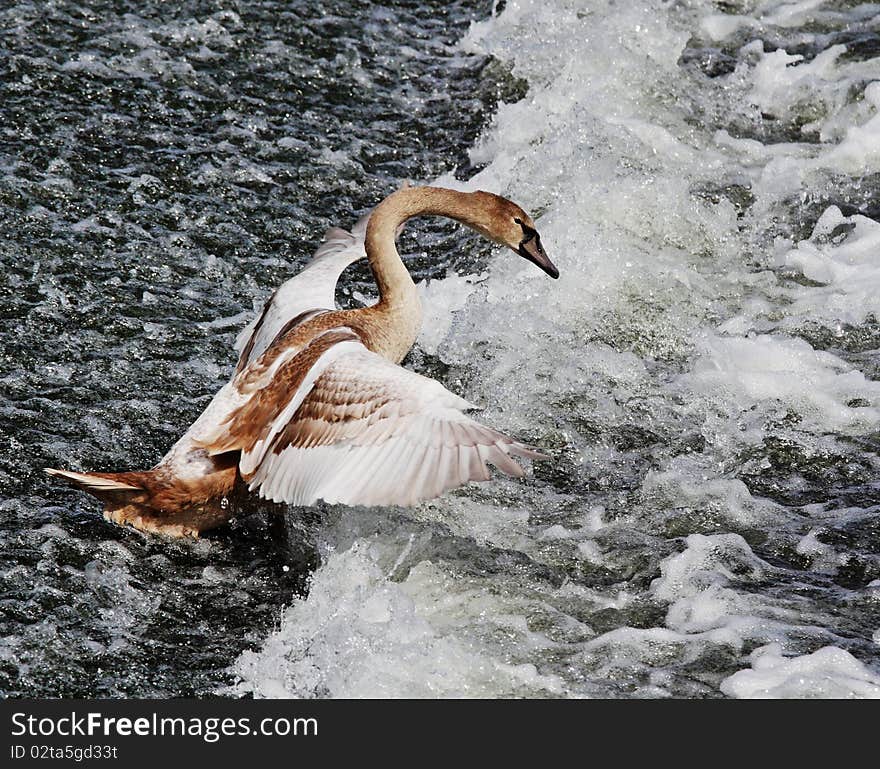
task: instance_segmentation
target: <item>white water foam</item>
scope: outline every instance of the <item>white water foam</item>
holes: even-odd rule
[[[721,688],[724,693],[737,698],[861,698],[880,699],[880,676],[873,673],[846,651],[833,646],[825,647],[811,654],[790,658],[783,655],[781,645],[773,643],[755,650],[751,655],[752,669],[737,672],[722,683]]]
[[[880,386],[858,367],[798,336],[806,321],[838,331],[842,324],[861,324],[878,311],[878,224],[828,204],[806,238],[773,224],[809,190],[837,190],[840,175],[873,169],[877,162],[877,61],[846,62],[838,45],[808,61],[753,41],[772,32],[805,40],[801,27],[817,19],[834,26],[847,12],[822,10],[819,3],[765,2],[743,14],[719,16],[712,2],[686,4],[508,0],[502,13],[473,26],[462,47],[509,61],[530,86],[524,100],[502,106],[471,158],[487,166],[467,186],[503,192],[534,212],[543,240],[563,277],[554,283],[508,253],[500,253],[479,283],[455,276],[426,287],[428,325],[419,344],[450,367],[447,385],[486,408],[482,420],[553,451],[555,464],[524,483],[501,480],[447,496],[400,517],[387,511],[334,510],[321,534],[325,554],[308,596],[286,610],[276,634],[236,663],[237,691],[263,696],[876,696],[877,673],[841,646],[870,646],[875,628],[837,631],[837,601],[806,601],[789,583],[836,576],[847,560],[818,538],[834,520],[857,520],[864,510],[813,505],[796,509],[756,494],[744,480],[793,455],[820,458],[855,456],[852,442],[880,428]],[[678,63],[688,41],[740,39],[734,71],[713,80]],[[736,135],[730,125],[758,121],[771,109],[779,122],[803,127],[782,140]],[[871,585],[853,584],[840,602],[873,601]]]

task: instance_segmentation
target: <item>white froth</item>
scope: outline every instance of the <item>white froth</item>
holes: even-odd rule
[[[869,380],[862,373],[830,353],[815,350],[804,340],[774,335],[757,335],[748,337],[710,337],[701,342],[702,353],[691,372],[681,379],[689,388],[710,400],[718,399],[731,409],[749,410],[757,404],[770,404],[789,410],[801,428],[821,432],[825,431],[863,433],[875,430],[880,423],[880,383]]]
[[[808,655],[792,657],[784,656],[782,645],[774,643],[757,649],[751,654],[752,668],[737,672],[722,682],[721,690],[730,697],[775,699],[788,698],[859,698],[880,699],[880,677],[872,672],[848,652],[835,646],[824,647]]]
[[[244,653],[233,670],[244,679],[238,690],[263,697],[324,696],[354,698],[397,697],[468,697],[560,695],[565,689],[558,677],[541,674],[533,664],[517,659],[528,655],[532,635],[515,614],[500,614],[498,604],[425,560],[414,567],[402,582],[392,581],[380,562],[383,554],[368,543],[359,543],[342,553],[332,554],[316,573],[307,599],[294,605],[284,615],[280,630],[268,639],[259,653]],[[481,636],[494,628],[511,636],[509,647],[518,651],[500,659],[495,649],[488,650]]]
[[[799,243],[780,258],[783,264],[819,285],[812,290],[792,292],[792,304],[786,308],[787,326],[806,319],[824,321],[829,324],[839,323],[860,324],[870,315],[880,318],[880,223],[859,215],[845,217],[837,206],[831,206],[824,212],[818,221],[810,238]]]
[[[418,340],[419,348],[430,354],[436,354],[439,345],[450,333],[456,312],[462,309],[482,277],[450,275],[443,279],[419,283],[419,289],[423,306],[423,316],[422,327]]]

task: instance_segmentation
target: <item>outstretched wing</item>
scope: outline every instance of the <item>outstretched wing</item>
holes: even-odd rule
[[[240,354],[237,370],[241,371],[252,362],[258,359],[278,336],[320,312],[335,309],[335,291],[339,278],[346,267],[365,256],[364,242],[369,213],[358,221],[351,232],[338,228],[331,228],[325,233],[323,242],[315,252],[309,264],[298,274],[281,285],[266,302],[261,314],[245,327],[236,338],[235,348]]]
[[[466,483],[490,479],[487,461],[508,475],[522,477],[524,470],[512,457],[543,458],[538,452],[466,416],[462,411],[473,407],[437,382],[404,369],[369,351],[350,329],[333,329],[317,337],[309,346],[278,368],[270,384],[258,391],[230,417],[206,449],[212,454],[241,450],[240,469],[243,478],[266,499],[300,505],[310,505],[318,500],[353,505],[410,505]]]

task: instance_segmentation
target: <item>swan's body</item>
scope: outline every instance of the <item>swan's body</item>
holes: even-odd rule
[[[228,498],[251,491],[276,502],[310,505],[318,501],[349,504],[412,504],[473,480],[489,480],[488,461],[509,475],[522,476],[523,470],[510,456],[540,458],[536,451],[468,418],[462,411],[473,407],[438,383],[398,366],[415,341],[421,325],[421,307],[417,290],[395,247],[395,236],[406,219],[425,213],[449,216],[514,249],[556,278],[558,274],[543,252],[530,218],[512,202],[486,192],[463,193],[437,188],[406,188],[388,197],[350,232],[333,228],[306,268],[275,291],[260,316],[238,336],[240,356],[235,374],[182,437],[152,471],[124,473],[81,473],[47,469],[104,500],[106,518],[145,530],[180,536],[193,535],[224,523],[233,514]],[[370,307],[344,311],[335,309],[334,290],[345,267],[365,255],[369,260],[380,291],[380,302]]]

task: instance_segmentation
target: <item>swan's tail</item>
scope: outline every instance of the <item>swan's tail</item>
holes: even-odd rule
[[[121,496],[130,499],[135,496],[144,496],[147,488],[146,482],[149,472],[139,473],[132,472],[122,473],[102,473],[88,472],[84,473],[50,468],[44,468],[47,474],[54,477],[58,477],[75,486],[94,495],[103,501],[114,501]]]
[[[196,482],[186,482],[155,470],[116,473],[82,472],[44,468],[48,475],[59,478],[96,497],[104,503],[104,516],[107,520],[123,525],[127,524],[144,531],[178,537],[187,536],[197,537],[200,532],[224,524],[231,516],[233,511],[227,496],[233,493],[237,483],[236,466],[225,466],[207,474]]]

